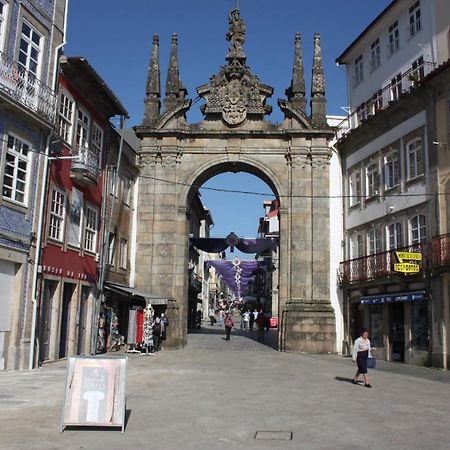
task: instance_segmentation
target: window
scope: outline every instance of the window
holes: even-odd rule
[[[411,81],[413,86],[418,82],[423,79],[425,75],[424,68],[424,62],[423,55],[416,60],[412,63],[412,68],[409,77]]]
[[[388,250],[392,250],[403,247],[403,242],[402,227],[401,223],[393,223],[387,227],[387,236]]]
[[[35,78],[39,78],[39,68],[42,50],[42,36],[29,25],[25,22],[23,22],[22,27],[18,60],[19,68],[23,71],[28,71],[28,80],[34,80]]]
[[[117,199],[119,193],[118,176],[116,167],[112,167],[110,173],[110,194],[114,196],[114,192]]]
[[[371,70],[372,72],[376,70],[381,64],[381,58],[380,43],[379,39],[376,39],[371,45],[371,58],[370,62]]]
[[[395,187],[399,184],[399,156],[397,151],[388,154],[385,158],[385,162],[384,166],[385,170],[385,188],[388,189]]]
[[[49,223],[49,238],[53,239],[57,241],[62,242],[64,237],[64,230],[66,210],[66,197],[65,192],[53,186],[51,196],[50,214]]]
[[[414,5],[409,8],[409,34],[411,38],[417,34],[421,29],[421,18],[420,1],[417,1]]]
[[[86,205],[85,226],[85,231],[84,246],[85,250],[92,252],[96,252],[97,244],[97,239],[98,217],[98,213],[97,209]]]
[[[364,256],[363,249],[363,236],[360,234],[356,234],[351,237],[350,242],[350,259],[354,259],[359,257]]]
[[[411,342],[413,349],[428,350],[429,346],[429,341],[427,303],[426,301],[421,301],[417,302],[411,302]]]
[[[90,119],[88,115],[80,109],[79,109],[77,113],[76,145],[80,148],[89,148],[89,139]]]
[[[381,252],[381,238],[380,229],[378,228],[371,228],[367,233],[368,255],[372,255]]]
[[[410,219],[411,241],[411,245],[417,244],[426,241],[426,222],[425,215],[417,215]]]
[[[130,203],[131,191],[131,178],[127,176],[126,175],[123,181],[123,202],[127,205],[131,204]]]
[[[377,163],[373,163],[368,165],[366,169],[366,197],[371,197],[375,196],[379,194],[379,174],[378,167]]]
[[[383,109],[383,94],[382,90],[380,90],[374,94],[373,99],[373,110],[374,114]]]
[[[3,177],[3,197],[11,200],[20,204],[25,205],[27,200],[27,173],[29,169],[30,158],[29,155],[31,145],[12,135],[8,135],[7,140],[7,147],[5,159],[5,169]]]
[[[396,21],[389,27],[388,31],[389,37],[389,47],[388,45],[389,54],[391,55],[398,51],[400,47],[399,34],[398,21]]]
[[[402,77],[401,73],[397,75],[391,80],[391,101],[395,101],[399,99],[402,93]]]
[[[93,150],[97,153],[98,156],[100,156],[103,148],[103,130],[95,123],[93,124],[92,139],[92,146]]]
[[[360,202],[361,192],[361,176],[359,171],[354,171],[350,176],[349,180],[350,202],[350,206],[352,206],[359,203]]]
[[[5,35],[5,31],[7,15],[7,7],[8,5],[2,0],[0,0],[0,51],[3,51]]]
[[[407,165],[408,171],[407,178],[410,179],[414,178],[423,174],[424,170],[423,160],[422,143],[421,138],[417,138],[407,144]]]
[[[354,86],[355,86],[359,84],[363,81],[364,77],[363,72],[363,60],[362,55],[360,55],[355,59],[354,64]]]
[[[127,253],[127,249],[128,243],[126,239],[122,238],[120,240],[120,268],[125,269],[127,268],[127,260],[128,256]]]
[[[358,122],[361,122],[367,119],[369,116],[371,112],[370,109],[370,104],[367,102],[366,102],[362,104],[357,108],[357,112]]]
[[[110,265],[114,265],[115,255],[115,235],[114,233],[110,233],[109,235],[108,250],[108,264]]]
[[[58,125],[61,138],[66,142],[71,143],[72,135],[73,120],[74,102],[65,92],[61,91],[60,93],[59,104]]]

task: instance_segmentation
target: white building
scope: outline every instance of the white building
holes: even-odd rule
[[[401,249],[426,255],[432,238],[439,233],[432,214],[433,170],[435,163],[433,143],[435,139],[427,75],[449,58],[450,1],[446,0],[394,0],[378,15],[336,60],[338,64],[346,65],[350,114],[347,120],[348,131],[337,133],[340,139],[336,145],[342,158],[344,206],[344,260],[340,266],[340,284],[343,290],[346,351],[350,351],[351,344],[363,325],[369,328],[374,345],[380,348],[378,356],[386,359],[420,364],[435,363],[440,364],[438,331],[433,328],[433,323],[438,316],[437,307],[431,300],[431,282],[427,274],[428,261],[422,261],[419,273],[407,276],[394,271],[394,265],[397,261],[395,251]]]

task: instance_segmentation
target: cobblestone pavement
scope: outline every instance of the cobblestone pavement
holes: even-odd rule
[[[66,361],[48,364],[34,371],[0,372],[0,449],[10,450],[55,449],[164,449],[168,450],[237,449],[446,449],[450,448],[449,430],[450,426],[450,372],[382,362],[369,374],[373,389],[350,384],[355,368],[350,359],[337,356],[316,356],[276,352],[271,346],[275,341],[275,329],[266,336],[266,345],[256,342],[256,333],[233,331],[230,341],[225,341],[223,328],[206,326],[189,336],[187,348],[175,351],[164,350],[153,357],[129,354],[128,396],[127,401],[128,419],[125,434],[115,430],[72,429],[59,433],[66,372]]]

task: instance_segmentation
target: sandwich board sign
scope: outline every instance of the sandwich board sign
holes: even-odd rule
[[[123,434],[125,425],[127,366],[127,358],[95,357],[80,357],[74,356],[68,358],[67,378],[64,405],[62,415],[61,432],[68,426],[120,427]]]

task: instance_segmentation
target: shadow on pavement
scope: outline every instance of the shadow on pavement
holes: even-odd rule
[[[352,378],[349,378],[336,376],[335,379],[336,380],[342,382],[352,383]]]

